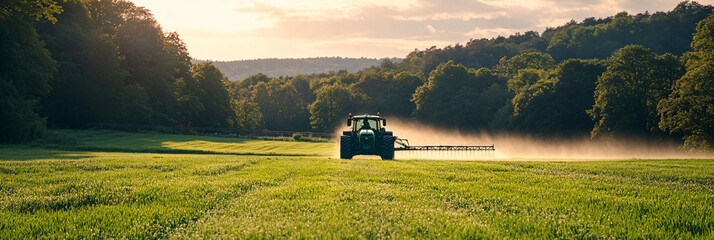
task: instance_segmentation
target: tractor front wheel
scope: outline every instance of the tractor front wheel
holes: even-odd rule
[[[352,145],[351,136],[341,136],[340,139],[340,158],[343,159],[352,159],[353,155],[352,149]]]
[[[394,159],[394,145],[395,137],[391,136],[383,136],[381,147],[380,155],[383,161],[384,160],[390,160]]]

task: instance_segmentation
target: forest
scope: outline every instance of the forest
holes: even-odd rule
[[[412,51],[399,63],[386,59],[377,66],[354,72],[342,71],[273,78],[261,73],[233,83],[211,62],[193,64],[186,46],[177,33],[164,31],[148,10],[125,0],[7,0],[0,8],[0,142],[26,142],[38,137],[48,128],[86,128],[90,122],[155,124],[159,125],[330,132],[343,123],[348,113],[381,112],[384,116],[406,118],[435,125],[469,131],[508,132],[545,137],[569,137],[614,138],[636,136],[658,139],[682,139],[682,148],[694,152],[711,150],[714,143],[714,18],[712,6],[686,1],[667,12],[633,14],[622,12],[604,19],[588,18],[538,32],[532,31],[487,39],[473,39],[464,44]]]

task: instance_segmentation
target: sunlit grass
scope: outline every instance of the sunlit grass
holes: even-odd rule
[[[132,133],[113,131],[104,131],[100,130],[84,131],[60,130],[59,134],[74,141],[70,144],[55,144],[49,147],[58,147],[63,149],[97,151],[165,153],[203,153],[226,154],[261,155],[321,156],[327,156],[334,155],[335,148],[333,142],[304,142],[241,138],[226,136],[205,136],[170,134],[144,133]]]

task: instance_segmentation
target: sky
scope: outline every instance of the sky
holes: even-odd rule
[[[546,28],[562,25],[571,20],[581,21],[588,17],[607,17],[623,11],[633,14],[644,12],[670,11],[682,0],[259,0],[132,0],[136,5],[145,7],[152,12],[165,31],[177,32],[185,42],[192,57],[197,59],[221,61],[272,58],[334,57],[364,57],[373,58],[396,57],[402,58],[415,49],[425,49],[432,46],[443,47],[457,43],[466,44],[470,39],[489,38],[533,30],[543,32]],[[701,4],[714,4],[714,0],[699,0]]]

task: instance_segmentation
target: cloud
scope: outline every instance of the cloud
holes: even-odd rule
[[[470,36],[475,39],[488,38],[490,38],[500,36],[508,36],[513,33],[518,31],[519,29],[494,28],[487,28],[487,29],[476,27],[470,32],[465,33],[464,35],[469,36]]]
[[[429,32],[433,34],[437,32],[437,30],[431,25],[427,25],[426,27]]]
[[[513,0],[404,0],[400,2],[365,0],[342,1],[334,0],[327,4],[296,1],[286,4],[253,1],[235,9],[237,12],[259,14],[263,20],[270,21],[270,26],[253,32],[257,36],[295,39],[318,40],[328,40],[356,38],[393,39],[414,39],[459,42],[464,42],[471,38],[493,37],[531,30],[542,31],[545,27],[561,25],[574,18],[583,19],[594,9],[600,9],[607,5],[609,0],[533,0],[529,1]]]
[[[234,9],[234,11],[244,13],[260,13],[264,19],[278,21],[326,21],[340,19],[359,19],[365,9],[381,8],[390,9],[397,11],[410,8],[416,4],[416,0],[381,1],[369,0],[317,0],[269,1],[259,1],[253,0],[248,3]]]
[[[424,15],[410,16],[393,16],[394,20],[401,21],[416,21],[449,20],[461,20],[466,21],[480,19],[484,19],[488,20],[493,19],[499,17],[510,17],[506,12],[500,11],[502,12],[478,13],[461,12],[455,13],[443,12]]]

